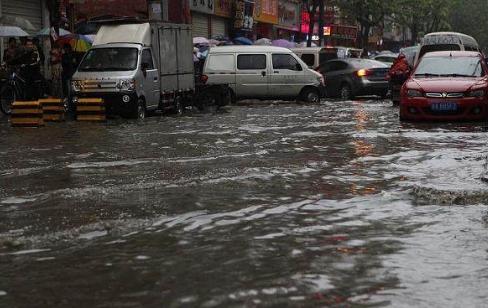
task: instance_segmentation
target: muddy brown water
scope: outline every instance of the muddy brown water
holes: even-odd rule
[[[488,135],[485,123],[443,124],[401,124],[398,120],[398,110],[385,101],[363,100],[350,102],[323,102],[319,105],[299,104],[267,104],[228,107],[224,113],[167,117],[154,116],[142,122],[115,119],[103,124],[67,122],[38,129],[11,128],[4,116],[0,118],[0,307],[339,307],[360,306],[429,307],[485,307],[488,300],[488,218],[488,187],[485,178]]]

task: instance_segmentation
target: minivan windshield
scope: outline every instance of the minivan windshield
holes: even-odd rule
[[[420,62],[415,72],[415,77],[480,77],[485,76],[480,58],[476,57],[459,57],[443,56],[441,57],[424,57]]]
[[[81,62],[78,71],[131,71],[136,69],[138,58],[138,48],[124,48],[118,47],[116,48],[96,48],[89,50]]]

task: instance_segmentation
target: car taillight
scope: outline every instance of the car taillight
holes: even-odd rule
[[[361,69],[357,71],[357,76],[359,77],[363,77],[371,75],[371,71],[369,70],[363,69]]]
[[[202,83],[205,84],[206,84],[208,80],[208,76],[206,75],[201,75],[201,79],[200,77]]]

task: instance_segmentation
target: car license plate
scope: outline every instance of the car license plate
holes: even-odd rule
[[[430,106],[430,107],[432,111],[441,112],[448,112],[457,111],[458,107],[458,104],[453,102],[440,102],[438,103],[432,103]]]

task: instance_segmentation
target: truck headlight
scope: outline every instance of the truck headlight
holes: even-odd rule
[[[119,80],[117,84],[117,88],[122,91],[134,91],[136,88],[136,83],[134,79],[125,79],[123,80]]]
[[[73,80],[71,83],[72,88],[74,92],[78,92],[82,91],[83,84],[82,81],[78,80]]]

